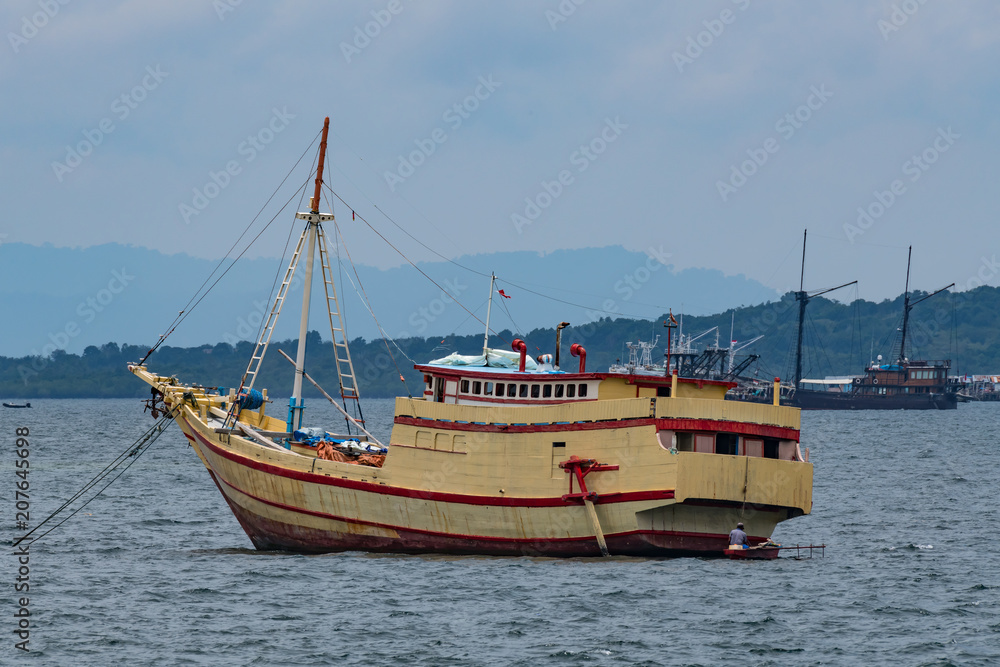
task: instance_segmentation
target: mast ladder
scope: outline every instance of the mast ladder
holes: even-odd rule
[[[327,246],[327,238],[322,226],[318,226],[318,246],[326,298],[328,316],[340,389],[341,397],[345,404],[349,400],[355,401],[357,421],[364,424],[360,411],[360,400],[355,371],[351,357],[348,342],[332,272],[332,267]]]
[[[307,238],[310,224],[307,224],[303,230],[288,266],[282,283],[265,324],[262,330],[244,376],[243,385],[248,390],[253,388],[275,326],[279,317],[284,300],[291,283],[304,246]]]

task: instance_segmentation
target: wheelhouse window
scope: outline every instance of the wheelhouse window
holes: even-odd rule
[[[534,383],[531,387],[531,398],[539,398],[540,394],[540,385]]]
[[[752,457],[763,457],[763,440],[752,438],[744,438],[744,455]]]
[[[505,383],[496,383],[496,388],[495,395],[498,397],[503,397],[505,393]]]
[[[588,396],[588,385],[584,383],[580,383],[578,390],[578,396],[582,398]]]
[[[517,385],[513,383],[507,384],[507,391],[506,393],[507,397],[515,397],[517,392]]]
[[[472,386],[472,393],[477,395],[481,394],[482,384],[480,381],[473,381]]]
[[[552,395],[552,384],[545,384],[543,387],[543,398],[550,398]]]
[[[576,393],[576,385],[572,384],[568,384],[566,387],[566,396],[569,398],[574,398]]]
[[[494,390],[494,384],[491,382],[486,382],[484,388],[484,395],[492,395]]]
[[[528,398],[528,384],[521,384],[519,387],[519,398]]]
[[[716,434],[715,453],[719,454],[734,455],[738,455],[738,447],[739,437],[737,434],[723,433]]]
[[[555,385],[555,398],[561,398],[563,397],[564,389],[564,385],[560,384],[556,384],[558,385]]]
[[[763,445],[764,458],[768,458],[775,459],[779,458],[779,440],[774,438],[765,438]]]
[[[470,385],[470,381],[468,380],[462,380],[461,383],[461,387],[460,391],[463,393],[469,393]]]

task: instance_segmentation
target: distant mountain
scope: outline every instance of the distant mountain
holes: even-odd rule
[[[475,255],[417,265],[438,284],[434,285],[411,266],[384,270],[359,265],[356,277],[347,267],[338,272],[337,283],[350,337],[376,338],[379,332],[353,288],[359,279],[384,330],[395,337],[471,334],[484,329],[454,298],[485,321],[490,272],[498,274],[498,285],[511,299],[495,299],[491,327],[522,332],[567,320],[582,325],[611,313],[632,318],[655,318],[669,309],[699,315],[775,299],[776,292],[753,280],[708,269],[674,270],[664,249],[635,252],[616,246],[540,253],[527,251]],[[108,244],[81,249],[8,243],[0,244],[0,311],[3,315],[0,355],[15,357],[30,355],[47,356],[56,349],[74,353],[110,342],[149,345],[155,342],[219,262],[179,254],[167,255],[142,247]],[[255,339],[259,325],[271,307],[266,296],[283,264],[274,258],[239,261],[170,337],[170,345],[193,346]],[[275,332],[276,340],[297,337],[298,316],[285,314]],[[319,312],[309,324],[328,340]],[[318,284],[313,291],[315,308],[322,309],[323,290]],[[301,285],[290,291],[289,301],[301,300]]]

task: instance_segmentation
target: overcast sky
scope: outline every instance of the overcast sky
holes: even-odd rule
[[[822,288],[857,279],[861,298],[880,299],[902,292],[907,245],[914,245],[914,286],[929,291],[954,281],[961,287],[1000,283],[995,164],[1000,151],[998,108],[1000,5],[990,0],[613,2],[571,0],[540,2],[257,2],[233,0],[113,1],[8,0],[2,4],[0,171],[4,203],[0,241],[82,247],[114,241],[207,258],[220,258],[303,153],[313,160],[312,144],[325,116],[331,116],[332,186],[414,260],[435,259],[377,213],[376,205],[407,230],[448,257],[499,250],[551,250],[616,244],[669,257],[676,268],[707,267],[747,276],[781,291],[798,287],[802,229],[811,232],[805,287]],[[387,268],[402,261],[337,202],[335,207],[354,261]],[[281,257],[290,221],[287,215],[265,234],[250,255]],[[301,183],[309,176],[300,164],[289,182]]]

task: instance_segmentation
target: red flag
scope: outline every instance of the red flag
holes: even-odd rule
[[[512,297],[506,294],[503,289],[500,289],[498,292],[501,296],[508,299],[512,298]]]

